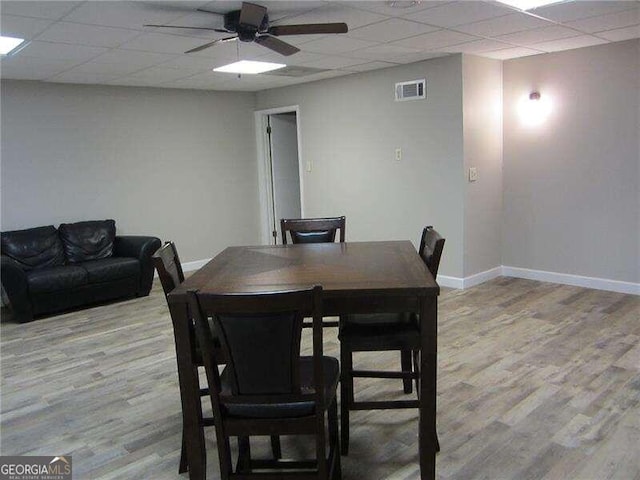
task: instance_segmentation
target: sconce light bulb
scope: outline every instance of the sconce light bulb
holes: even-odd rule
[[[539,92],[532,92],[531,94],[530,92],[529,99],[532,100],[538,100],[542,97],[541,96]]]

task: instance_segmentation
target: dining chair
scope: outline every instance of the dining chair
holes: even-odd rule
[[[268,293],[220,294],[188,292],[190,307],[194,315],[197,339],[201,346],[216,426],[217,446],[222,480],[241,478],[245,480],[262,478],[321,479],[341,479],[341,474],[337,408],[337,384],[339,380],[338,359],[323,355],[322,320],[322,287],[317,286],[311,289]],[[254,459],[251,455],[250,437],[273,435],[313,436],[315,440],[315,460]],[[300,356],[302,324],[304,315],[313,317],[313,356]],[[218,350],[214,348],[212,330],[207,318],[212,318],[229,362],[221,373],[218,368]],[[238,438],[237,462],[234,469],[230,444],[230,437]]]
[[[333,243],[339,229],[339,242],[344,244],[345,240],[346,216],[338,217],[313,218],[299,219],[281,219],[281,226],[282,240],[284,245],[288,244],[287,237],[290,237],[291,243],[295,244],[324,243]],[[339,327],[339,321],[329,321],[323,321],[323,327]],[[307,328],[311,327],[311,323],[307,321],[303,323],[303,328]]]
[[[152,257],[154,265],[158,274],[166,300],[167,295],[183,282],[185,277],[175,244],[168,240],[162,247],[158,249]],[[186,438],[184,429],[183,428],[181,451],[179,467],[179,473],[185,473],[188,469],[188,464],[186,452]],[[196,364],[193,368],[197,369],[203,366],[201,351],[196,342],[192,341],[191,344],[195,345],[191,355],[195,360]],[[271,438],[274,457],[280,458],[280,446],[279,437],[274,436]],[[222,364],[226,364],[226,360],[220,349],[220,342],[216,337],[214,340],[214,348],[218,349],[220,352],[217,356]],[[202,417],[203,424],[202,427],[215,425],[213,417]],[[209,392],[207,387],[198,389],[200,397],[207,396]],[[196,338],[192,323],[191,328],[192,338]]]
[[[419,319],[416,314],[400,312],[398,313],[364,314],[353,314],[342,317],[339,331],[341,366],[341,446],[343,455],[347,455],[349,447],[349,412],[353,410],[364,410],[410,408],[419,408],[419,400],[395,400],[355,401],[354,378],[372,378],[403,379],[404,393],[412,393],[412,381],[416,381],[416,391],[419,396],[419,358],[421,342]],[[353,370],[353,352],[376,352],[379,351],[401,351],[401,371]],[[423,229],[420,243],[419,254],[435,280],[437,274],[445,240],[431,225]]]
[[[339,230],[339,240],[341,243],[345,242],[345,234],[346,216],[339,217],[317,218],[295,219],[281,219],[281,231],[283,244],[288,244],[287,233],[291,239],[291,243],[329,243],[335,241],[337,230]]]

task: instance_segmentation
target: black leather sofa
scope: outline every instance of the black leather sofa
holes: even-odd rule
[[[162,245],[159,238],[148,236],[116,236],[115,220],[105,220],[62,224],[56,229],[53,225],[0,233],[1,262],[0,269],[2,285],[8,299],[13,319],[19,322],[27,322],[40,315],[53,313],[81,306],[122,298],[148,295],[152,285],[154,272],[151,256]]]

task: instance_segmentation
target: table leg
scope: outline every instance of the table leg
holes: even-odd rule
[[[419,422],[419,451],[421,480],[436,480],[436,454],[437,448],[436,415],[437,349],[437,296],[421,298],[421,310],[420,314],[421,326],[420,395]]]
[[[190,480],[204,480],[206,476],[206,454],[204,436],[202,426],[202,408],[200,398],[197,366],[194,362],[192,344],[195,340],[188,312],[188,307],[186,303],[171,303],[170,309],[174,332],[183,417],[183,424],[187,455]]]

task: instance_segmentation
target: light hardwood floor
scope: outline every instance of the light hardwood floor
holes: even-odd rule
[[[442,450],[437,459],[438,479],[595,479],[640,480],[640,297],[518,279],[500,278],[465,291],[444,290],[440,298],[438,406],[438,429]],[[43,319],[22,326],[4,321],[1,327],[1,369],[0,454],[5,455],[73,455],[74,479],[185,479],[177,473],[181,433],[181,416],[171,322],[161,290],[157,284],[149,297]],[[418,479],[416,411],[353,412],[349,457],[343,457],[343,479]],[[355,389],[363,398],[381,393],[402,398],[400,381],[361,380]],[[362,354],[355,357],[355,365],[396,365],[400,360],[393,354]],[[214,430],[207,429],[208,478],[219,478]],[[339,356],[335,329],[326,330],[326,353]],[[303,447],[286,439],[283,445],[285,455]],[[260,443],[253,450],[268,452],[268,445]]]

